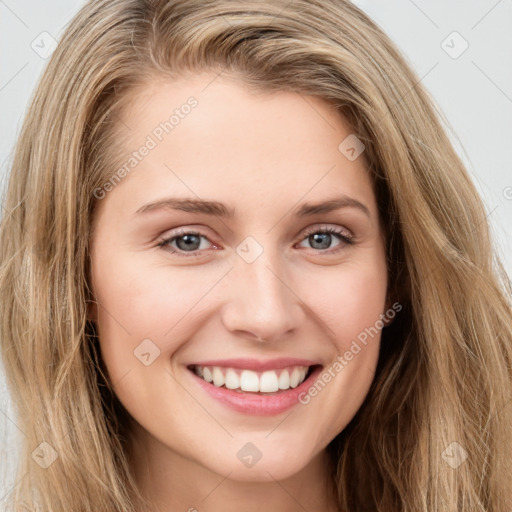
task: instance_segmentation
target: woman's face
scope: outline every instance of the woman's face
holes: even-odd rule
[[[102,357],[117,395],[134,420],[133,435],[143,445],[159,446],[160,456],[191,463],[237,480],[283,479],[306,467],[349,422],[363,402],[373,378],[378,357],[382,314],[386,311],[387,280],[385,246],[364,152],[340,116],[322,100],[294,93],[252,94],[238,83],[214,74],[198,74],[181,82],[150,82],[120,116],[117,138],[126,154],[126,166],[103,189],[94,191],[99,201],[91,247],[93,291],[98,304],[91,307],[90,318],[97,322]]]

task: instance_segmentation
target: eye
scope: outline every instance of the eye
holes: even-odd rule
[[[193,256],[197,257],[203,254],[198,250],[206,248],[201,246],[202,239],[209,240],[206,236],[200,233],[192,231],[180,230],[179,232],[170,237],[163,239],[158,243],[158,247],[161,247],[172,253],[176,253],[186,257]],[[170,244],[176,243],[177,248]]]
[[[307,241],[312,244],[313,249],[330,254],[335,253],[343,249],[344,246],[354,244],[353,236],[346,230],[326,226],[321,228],[317,227],[312,228],[306,231],[304,241]],[[336,245],[334,250],[329,250],[325,251],[324,249],[328,249],[333,239],[333,235],[341,242]]]
[[[326,226],[328,227],[318,227],[312,228],[306,231],[303,235],[303,241],[309,241],[313,246],[312,248],[318,251],[330,254],[337,252],[347,245],[351,245],[354,243],[352,235],[346,230]],[[189,231],[182,229],[171,236],[160,240],[158,246],[173,254],[177,254],[186,257],[198,257],[203,255],[203,250],[208,249],[202,245],[202,240],[208,240],[207,236],[195,231]],[[339,242],[333,250],[327,250],[333,241],[333,234]],[[218,248],[214,245],[213,247]]]

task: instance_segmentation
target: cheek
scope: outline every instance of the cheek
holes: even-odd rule
[[[369,260],[362,260],[333,268],[332,272],[320,272],[316,274],[313,287],[310,279],[308,287],[304,281],[302,295],[314,310],[320,322],[328,328],[326,334],[336,346],[339,352],[347,350],[351,343],[360,333],[373,326],[378,322],[385,311],[387,284],[387,274],[384,258],[375,257]]]
[[[306,295],[321,325],[327,326],[326,334],[334,346],[333,358],[307,393],[302,398],[302,403],[312,411],[317,410],[328,416],[328,420],[319,425],[321,438],[331,438],[343,430],[353,417],[362,404],[371,386],[378,360],[382,327],[381,316],[385,311],[387,276],[384,259],[377,256],[372,260],[360,261],[336,268],[332,273],[318,274],[314,287],[310,286]]]
[[[147,264],[148,255],[140,256],[117,254],[115,258],[107,254],[108,248],[104,247],[102,251],[97,252],[93,261],[93,286],[98,304],[98,323],[102,354],[113,380],[120,377],[128,370],[139,365],[134,353],[142,342],[148,339],[155,344],[154,352],[168,357],[179,348],[180,341],[189,338],[192,328],[197,329],[197,318],[203,309],[201,301],[222,277],[222,268],[217,272],[201,272],[198,267],[178,267],[172,271],[161,264],[155,267]]]
[[[365,270],[360,272],[355,272],[342,281],[342,291],[340,299],[340,310],[338,327],[343,333],[342,339],[346,345],[347,337],[354,340],[366,329],[374,326],[379,319],[385,308],[386,293],[387,283],[385,274],[377,275],[373,272]]]

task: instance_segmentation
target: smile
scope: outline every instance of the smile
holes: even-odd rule
[[[311,367],[305,366],[291,366],[286,368],[259,372],[247,369],[213,366],[193,366],[194,373],[206,381],[217,387],[223,387],[233,390],[238,390],[242,392],[265,393],[274,393],[280,390],[287,390],[291,388],[295,388],[304,381]]]
[[[308,391],[322,371],[323,366],[309,361],[290,359],[263,363],[254,362],[254,360],[234,360],[222,362],[222,366],[213,362],[204,362],[187,366],[187,372],[200,393],[204,393],[208,400],[212,400],[233,411],[240,413],[259,416],[270,416],[282,413],[295,406],[302,404],[298,398]]]

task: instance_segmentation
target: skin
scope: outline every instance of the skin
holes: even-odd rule
[[[209,396],[198,386],[186,365],[206,359],[301,357],[320,361],[325,368],[331,367],[364,329],[374,325],[386,310],[387,273],[384,240],[364,153],[351,162],[337,148],[351,132],[343,118],[324,100],[289,92],[253,93],[231,77],[202,73],[172,82],[153,79],[141,89],[121,116],[117,137],[128,156],[145,142],[147,135],[192,95],[199,104],[118,184],[98,204],[91,243],[92,287],[96,301],[90,308],[90,318],[98,325],[101,353],[117,395],[133,419],[130,456],[140,489],[162,512],[195,510],[202,512],[261,511],[338,510],[328,476],[331,470],[325,447],[349,423],[361,405],[373,379],[378,358],[380,332],[306,405],[298,404],[280,415],[261,417],[233,411]],[[165,197],[185,197],[218,201],[237,211],[233,219],[168,209],[135,214],[143,205]],[[325,201],[343,193],[368,207],[369,217],[360,209],[349,207],[300,219],[292,214],[301,204]],[[202,256],[188,256],[182,239],[158,247],[160,239],[178,236],[179,227],[205,236],[191,249]],[[148,337],[161,352],[148,367],[139,362],[133,351]],[[238,245],[250,235],[264,251],[250,264],[236,252]],[[308,227],[320,233],[328,226],[354,237],[352,246],[333,235],[322,243],[304,233]],[[250,441],[263,455],[251,469],[240,462],[236,453]]]

